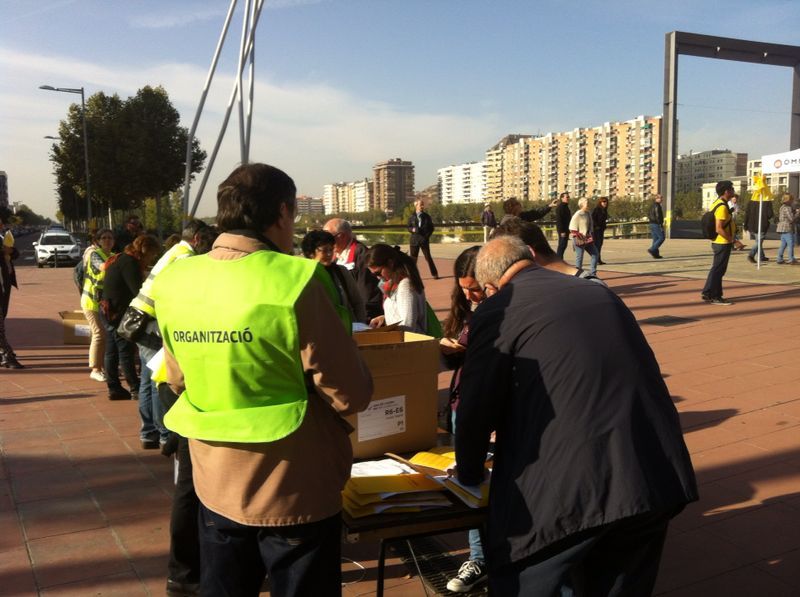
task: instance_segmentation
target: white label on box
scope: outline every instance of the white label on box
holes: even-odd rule
[[[371,440],[405,432],[406,428],[406,417],[405,406],[406,396],[402,395],[379,400],[372,401],[367,409],[357,415],[358,429],[357,433],[359,442]]]
[[[80,337],[91,337],[91,329],[89,325],[77,324],[74,327],[75,336]]]

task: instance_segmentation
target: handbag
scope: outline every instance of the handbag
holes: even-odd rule
[[[136,342],[140,340],[145,333],[147,325],[153,318],[146,313],[132,306],[128,306],[121,319],[117,327],[117,332],[119,336],[131,342]]]

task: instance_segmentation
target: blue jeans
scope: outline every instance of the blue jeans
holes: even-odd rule
[[[141,375],[139,389],[139,398],[138,405],[140,417],[142,424],[140,431],[140,440],[153,439],[157,433],[159,437],[159,441],[163,442],[167,440],[169,432],[164,426],[163,421],[165,411],[159,398],[156,384],[152,380],[152,371],[145,364],[155,355],[157,351],[141,344],[137,344],[141,362]]]
[[[761,252],[760,256],[762,261],[766,258],[763,249],[763,234],[759,233],[751,233],[751,237],[756,239],[756,243],[754,244],[752,248],[749,252],[749,256],[754,259],[759,247],[761,248]]]
[[[598,260],[598,253],[594,243],[589,243],[581,247],[575,244],[575,240],[573,237],[573,244],[576,255],[575,262],[577,269],[582,269],[584,253],[585,251],[591,256],[590,273],[592,275],[596,275]]]
[[[341,517],[338,515],[312,523],[272,527],[246,526],[215,513],[200,503],[199,524],[201,562],[201,597],[238,596],[257,596],[266,574],[270,574],[271,594],[289,597],[328,597],[341,595]]]
[[[650,223],[649,226],[652,239],[652,244],[648,251],[653,255],[659,255],[659,249],[665,240],[664,227],[658,224]]]
[[[781,240],[777,256],[777,262],[780,263],[784,261],[784,253],[786,248],[788,247],[788,262],[795,262],[794,252],[795,238],[794,232],[781,233]]]
[[[485,558],[479,529],[472,529],[468,531],[468,539],[470,551],[469,560],[478,562],[481,564],[485,564]],[[452,431],[453,435],[455,433],[456,423],[456,410],[451,411]]]

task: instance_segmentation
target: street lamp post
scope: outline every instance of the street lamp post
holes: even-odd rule
[[[83,135],[84,156],[85,168],[86,191],[87,199],[87,230],[90,225],[92,217],[90,182],[88,151],[88,141],[86,119],[84,88],[59,88],[47,85],[42,85],[38,89],[61,92],[80,94],[81,98],[81,111]]]

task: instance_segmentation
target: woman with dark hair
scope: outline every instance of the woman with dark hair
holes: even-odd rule
[[[364,301],[353,277],[346,268],[337,264],[334,259],[334,252],[335,238],[331,233],[320,230],[312,230],[305,235],[301,242],[301,249],[305,257],[319,262],[329,274],[339,295],[342,304],[348,311],[353,322],[367,323],[367,316]]]
[[[96,381],[105,382],[106,378],[104,370],[105,338],[106,334],[99,315],[105,272],[104,264],[113,254],[114,239],[113,232],[109,229],[105,228],[98,231],[92,238],[92,244],[87,248],[82,257],[84,266],[84,280],[81,295],[80,304],[90,328],[91,336],[89,355],[90,378]]]
[[[140,235],[120,253],[109,258],[105,264],[105,274],[100,311],[107,332],[104,362],[107,386],[110,400],[138,399],[139,382],[134,363],[133,344],[118,335],[116,328],[129,304],[137,294],[145,277],[146,270],[153,265],[159,256],[161,248],[158,240],[153,235]],[[130,392],[122,387],[119,377],[119,367],[121,367],[125,378],[130,388]]]
[[[440,348],[445,364],[454,371],[450,385],[449,402],[451,410],[449,424],[451,433],[455,433],[455,417],[460,395],[459,388],[462,368],[468,341],[469,325],[473,310],[486,298],[483,289],[475,277],[475,267],[480,246],[474,246],[460,253],[454,264],[454,272],[455,284],[452,291],[450,311],[443,327],[444,336],[440,341]],[[467,592],[486,578],[487,570],[479,530],[474,529],[469,531],[470,558],[462,564],[457,575],[448,582],[447,589],[454,592]]]
[[[377,244],[368,250],[365,260],[368,269],[381,280],[379,285],[384,297],[383,306],[385,314],[374,318],[369,323],[372,328],[397,324],[413,332],[425,334],[428,330],[427,319],[428,315],[423,283],[414,261],[397,247],[393,247],[385,244]]]

